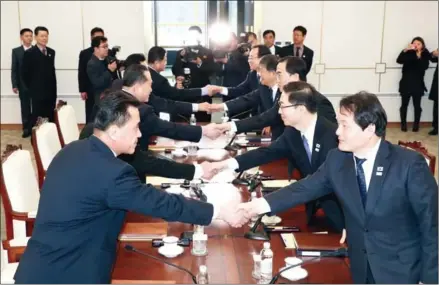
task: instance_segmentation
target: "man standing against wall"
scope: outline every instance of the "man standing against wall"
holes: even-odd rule
[[[21,106],[21,114],[23,134],[22,135],[23,138],[29,137],[31,133],[31,101],[29,92],[23,81],[21,73],[22,69],[23,59],[25,51],[32,47],[33,36],[33,32],[29,28],[25,28],[20,31],[20,38],[22,42],[22,45],[12,50],[12,55],[11,78],[13,91],[16,95],[18,92]]]
[[[47,118],[52,122],[54,118],[54,112],[57,96],[57,84],[55,68],[55,50],[47,47],[49,32],[47,28],[42,26],[37,26],[34,31],[36,41],[36,45],[29,49],[24,54],[22,69],[22,75],[23,81],[28,88],[32,103],[32,121],[30,128],[33,126],[39,116]]]
[[[93,54],[94,50],[90,43],[90,47],[81,51],[79,56],[78,75],[78,79],[79,89],[81,97],[85,102],[86,122],[87,123],[91,122],[92,112],[94,104],[94,98],[92,85],[88,77],[87,72],[87,63],[91,58]],[[91,40],[98,36],[104,36],[104,30],[98,27],[94,27],[90,32]]]
[[[307,75],[312,67],[314,53],[313,50],[304,45],[304,41],[306,37],[307,33],[307,29],[302,26],[296,26],[293,31],[293,44],[283,47],[280,53],[280,57],[290,56],[294,56],[302,58],[306,62],[307,68]]]

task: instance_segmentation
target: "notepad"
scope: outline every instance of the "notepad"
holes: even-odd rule
[[[286,180],[267,180],[262,182],[263,187],[268,187],[272,188],[276,187],[281,188],[285,187],[297,181],[295,180],[290,180],[292,181]]]
[[[295,238],[293,233],[282,233],[280,234],[283,241],[286,249],[296,249],[297,245],[297,242]]]
[[[153,185],[154,186],[161,186],[162,183],[179,184],[180,184],[184,183],[184,179],[176,179],[163,177],[155,176],[147,176],[146,178],[146,182]]]

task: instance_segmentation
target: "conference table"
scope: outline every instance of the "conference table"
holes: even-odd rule
[[[141,251],[185,268],[195,275],[199,272],[199,265],[206,265],[210,279],[211,284],[254,284],[258,281],[252,277],[253,263],[253,254],[260,252],[263,246],[263,242],[244,238],[244,234],[250,228],[247,224],[241,228],[233,228],[224,222],[216,219],[211,225],[205,227],[204,231],[208,236],[207,246],[208,254],[202,257],[192,256],[191,251],[191,245],[185,248],[182,254],[174,258],[166,258],[158,253],[158,248],[152,247],[151,241],[143,241],[119,242],[117,257],[113,268],[112,279],[117,283],[142,283],[146,281],[157,284],[164,283],[193,283],[191,276],[185,272],[161,262],[135,252],[129,251],[124,248],[128,243]],[[302,267],[308,271],[308,276],[301,280],[293,282],[282,277],[278,278],[277,283],[352,283],[348,258],[334,257],[323,257],[316,259],[308,257],[301,257],[304,262]],[[311,226],[307,225],[305,209],[302,205],[279,214],[282,220],[279,226],[298,226],[301,232],[318,232],[327,231],[331,234],[330,230],[321,215],[317,216]],[[284,259],[296,255],[294,249],[286,249],[283,241],[279,233],[272,233],[269,241],[274,254],[273,261],[273,275],[286,265]],[[265,175],[269,175],[276,179],[284,179],[288,177],[286,159],[259,166]],[[169,222],[167,236],[179,236],[183,231],[193,231],[193,225],[176,222]],[[210,159],[205,153],[201,156],[180,159],[179,162],[190,163],[195,161],[220,160],[237,155],[234,151],[228,152],[224,150],[224,155]],[[135,213],[127,213],[126,222],[150,222],[152,218],[139,215]],[[241,201],[249,201],[250,195],[246,186],[237,186],[236,190]],[[170,156],[162,151],[167,146],[154,145],[155,150],[160,154]],[[260,189],[256,189],[258,197],[262,195]],[[237,153],[246,152],[245,147]],[[264,146],[259,143],[257,146]]]

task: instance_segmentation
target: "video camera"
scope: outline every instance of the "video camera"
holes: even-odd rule
[[[117,67],[117,69],[119,69],[124,66],[124,60],[118,60],[116,56],[118,52],[120,52],[121,47],[119,46],[115,46],[110,49],[109,48],[107,59],[106,57],[107,64],[110,64],[116,61]]]
[[[250,43],[242,43],[238,45],[237,51],[242,54],[244,55],[249,53],[252,47]]]
[[[183,49],[185,52],[182,58],[182,61],[186,62],[190,62],[197,59],[198,57],[202,58],[202,55],[200,54],[201,48],[202,47],[198,45],[196,46],[188,46],[183,48]]]

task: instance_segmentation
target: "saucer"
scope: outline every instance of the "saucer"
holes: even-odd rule
[[[183,157],[188,155],[189,154],[185,151],[178,151],[174,150],[173,152],[172,150],[172,155],[176,157]]]
[[[308,271],[302,268],[292,268],[281,273],[281,276],[291,281],[297,281],[306,278],[308,275]],[[282,270],[286,267],[284,267],[279,270]]]
[[[167,246],[163,246],[159,248],[158,252],[162,255],[168,258],[173,258],[183,253],[184,252],[184,248],[180,246],[173,246],[171,247]]]
[[[261,222],[265,224],[266,225],[274,225],[278,224],[283,220],[280,217],[276,216],[270,216],[264,215],[262,218]]]

